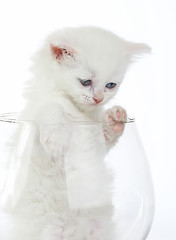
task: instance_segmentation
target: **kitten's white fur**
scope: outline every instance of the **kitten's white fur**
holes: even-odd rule
[[[103,105],[115,96],[130,63],[138,56],[150,50],[145,44],[128,42],[109,32],[95,27],[81,27],[64,29],[51,34],[45,41],[43,45],[33,58],[34,63],[31,69],[35,77],[28,83],[25,95],[27,102],[26,107],[19,117],[23,119],[34,121],[38,126],[35,130],[34,146],[30,153],[30,164],[25,165],[25,159],[22,159],[24,165],[18,173],[18,179],[14,178],[15,184],[13,191],[13,204],[8,195],[8,189],[6,186],[5,203],[11,213],[13,225],[8,240],[111,240],[117,239],[113,233],[114,224],[112,221],[113,207],[109,205],[100,206],[106,203],[107,192],[102,192],[101,198],[96,202],[96,190],[93,193],[91,198],[87,195],[88,203],[92,204],[91,208],[86,207],[78,210],[69,208],[68,201],[65,171],[64,162],[64,158],[65,154],[68,150],[69,143],[72,132],[77,133],[74,138],[82,147],[77,149],[76,155],[90,150],[96,153],[98,146],[95,141],[96,131],[91,132],[91,127],[85,131],[81,132],[80,128],[75,128],[73,122],[78,121],[102,121],[103,123],[100,134],[106,145],[109,150],[116,142],[118,138],[123,132],[124,124],[115,122],[118,120],[126,120],[126,111],[117,105],[104,112]],[[73,166],[84,171],[86,176],[89,163],[83,167],[80,162],[73,161],[76,159],[74,148],[71,153]],[[105,170],[104,165],[98,164],[95,158],[95,163],[92,169],[92,178],[94,183],[96,174],[99,174],[101,167]],[[60,49],[65,49],[59,57],[52,50],[52,45]],[[92,85],[85,87],[80,83],[80,79],[87,80],[92,80]],[[25,172],[28,176],[21,188],[20,181],[24,181],[24,176],[20,175],[20,171],[26,168]],[[106,174],[103,173],[99,175],[102,186],[106,184]],[[114,89],[109,89],[104,86],[110,82],[117,84]],[[87,140],[91,138],[94,147],[90,149],[87,145]],[[78,185],[82,175],[78,174],[77,179]],[[107,122],[114,123],[116,127],[107,125]],[[103,100],[99,103],[95,102],[95,98]],[[21,191],[20,195],[16,195],[17,188]]]

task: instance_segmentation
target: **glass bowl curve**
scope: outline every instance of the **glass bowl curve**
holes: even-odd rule
[[[119,139],[117,143],[104,157],[104,161],[109,170],[113,173],[113,204],[115,207],[114,221],[116,222],[116,234],[118,240],[145,240],[151,228],[154,212],[154,194],[152,180],[149,166],[143,146],[137,130],[135,122],[133,118],[128,118],[123,135]],[[17,128],[26,126],[31,124],[33,122],[27,121],[16,120],[16,113],[0,114],[0,145],[1,161],[0,182],[6,181],[9,168],[9,160],[13,151],[8,144],[8,147],[6,144],[9,140]],[[70,207],[74,209],[78,206],[87,207],[83,192],[82,193],[82,202],[77,202],[76,194],[68,189],[73,189],[74,183],[73,179],[67,180],[68,194],[68,201],[70,198]],[[81,131],[99,132],[97,129],[101,128],[101,122],[74,122],[74,132]],[[101,149],[92,150],[92,159],[94,158],[93,154],[102,158],[101,155],[105,150],[105,143],[102,142],[102,138],[97,135],[95,141],[100,143]],[[67,166],[67,160],[65,160],[65,172],[70,168],[70,162]],[[75,149],[69,154],[73,154],[80,148],[79,147]],[[71,141],[70,146],[74,146],[74,137]],[[109,199],[106,199],[103,204],[108,204]],[[77,191],[83,191],[82,189],[80,184],[80,188],[78,187]],[[91,204],[96,204],[93,199]],[[74,161],[72,167],[75,164]]]

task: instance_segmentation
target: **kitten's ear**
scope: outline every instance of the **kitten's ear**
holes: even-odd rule
[[[142,55],[149,53],[151,53],[151,48],[147,45],[143,43],[137,43],[127,42],[126,45],[126,56],[131,60],[136,59],[136,58],[141,56]]]
[[[74,56],[76,53],[76,52],[73,48],[66,46],[56,46],[52,44],[50,44],[50,47],[51,53],[56,59],[60,60],[64,57],[68,57],[66,56],[74,58]]]

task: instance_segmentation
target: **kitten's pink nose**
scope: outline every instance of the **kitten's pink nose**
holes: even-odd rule
[[[99,103],[104,99],[102,94],[97,94],[99,95],[96,95],[93,99],[97,105]]]

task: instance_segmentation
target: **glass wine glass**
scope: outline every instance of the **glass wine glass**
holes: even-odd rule
[[[67,147],[67,152],[65,156],[65,169],[67,185],[68,203],[71,209],[97,207],[95,206],[113,204],[115,208],[114,221],[116,224],[116,235],[118,240],[145,240],[151,228],[154,212],[154,197],[152,181],[149,166],[141,140],[138,133],[134,118],[128,118],[125,124],[125,129],[123,134],[120,138],[115,146],[106,154],[105,140],[100,133],[102,126],[102,122],[73,122],[73,129],[72,136]],[[16,113],[0,114],[0,150],[1,158],[0,183],[7,182],[7,174],[9,170],[10,161],[10,157],[14,150],[10,143],[11,137],[16,130],[20,128],[26,129],[34,123],[24,120],[17,120]],[[75,166],[83,164],[82,159],[83,157],[88,167],[96,160],[100,173],[104,171],[104,165],[101,165],[102,159],[105,165],[113,175],[113,180],[111,183],[111,190],[113,189],[112,199],[110,193],[108,196],[108,183],[106,187],[105,179],[109,180],[109,175],[104,174],[99,178],[96,171],[94,175],[91,172],[91,180],[90,178],[89,171],[85,170],[78,174],[69,175],[70,171],[74,171]],[[80,146],[75,140],[74,135],[79,133],[84,139],[81,140],[89,143],[84,147]],[[90,140],[89,133],[94,133],[94,138],[89,146]],[[101,178],[102,176],[105,181],[101,185]],[[1,210],[1,219],[5,216]],[[86,188],[87,184],[91,185],[90,189]],[[84,154],[89,151],[88,155]]]

